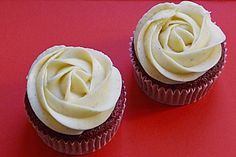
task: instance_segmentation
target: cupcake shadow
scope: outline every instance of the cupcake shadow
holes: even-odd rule
[[[132,119],[135,118],[133,119],[140,117],[152,114],[156,114],[162,112],[164,112],[168,110],[172,110],[180,107],[182,106],[171,106],[163,104],[160,103],[155,101],[150,98],[142,91],[138,85],[134,75],[132,70],[128,81],[126,81],[127,83],[127,91],[128,95],[127,108],[127,116]]]
[[[22,132],[22,139],[19,145],[18,154],[19,157],[30,156],[38,157],[47,156],[55,156],[62,157],[66,156],[66,155],[59,153],[55,151],[54,151],[44,144],[42,140],[40,139],[35,131],[31,125],[30,122],[26,122],[23,128],[24,129]]]

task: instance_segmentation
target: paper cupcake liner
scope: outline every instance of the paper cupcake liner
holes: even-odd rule
[[[215,82],[223,69],[226,62],[225,58],[226,58],[227,54],[226,53],[227,50],[225,41],[222,45],[222,48],[224,52],[223,61],[223,63],[218,72],[210,79],[206,82],[200,85],[189,88],[183,89],[173,89],[166,87],[161,86],[157,83],[148,78],[150,78],[142,68],[135,55],[135,53],[133,49],[133,36],[132,38],[131,36],[129,45],[130,45],[129,51],[130,51],[131,62],[133,66],[134,71],[134,75],[138,85],[142,90],[145,94],[155,101],[159,102],[163,104],[174,105],[179,105],[190,104],[195,102],[199,100],[204,96],[206,95],[206,94]]]
[[[107,128],[106,127],[106,123],[109,119],[109,117],[107,121],[100,125],[100,129],[104,129],[105,126],[106,130],[102,132],[99,132],[97,136],[92,136],[92,135],[85,139],[76,140],[76,138],[72,140],[65,140],[62,138],[55,137],[40,127],[40,125],[45,125],[43,124],[38,124],[38,122],[35,122],[35,117],[32,117],[32,110],[29,109],[26,104],[26,109],[28,116],[29,120],[33,126],[36,130],[39,136],[43,141],[46,145],[59,152],[71,155],[81,155],[90,153],[100,149],[108,143],[116,133],[120,125],[123,115],[125,107],[126,99],[126,94],[125,87],[123,84],[121,95],[118,101],[117,102],[116,106],[112,114],[114,114],[116,118],[115,117],[115,121],[112,121],[112,125]],[[98,127],[94,128],[95,129]],[[68,135],[63,135],[66,136]]]

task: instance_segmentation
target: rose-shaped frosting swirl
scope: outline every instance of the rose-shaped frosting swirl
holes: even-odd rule
[[[111,60],[107,56],[100,52],[92,49],[79,47],[73,47],[57,46],[47,50],[39,56],[32,66],[28,77],[27,92],[31,105],[37,116],[49,127],[59,132],[69,134],[78,134],[85,130],[93,128],[105,122],[112,112],[119,97],[121,92],[122,80],[119,72],[112,64]]]
[[[145,71],[153,78],[162,82],[170,84],[182,83],[194,80],[201,76],[218,62],[221,56],[221,43],[225,41],[225,36],[221,29],[211,21],[210,13],[201,6],[192,2],[184,1],[179,4],[169,3],[158,4],[152,8],[142,17],[137,26],[134,35],[134,46],[136,55]]]

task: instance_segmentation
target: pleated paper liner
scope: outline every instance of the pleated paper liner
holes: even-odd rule
[[[59,133],[49,128],[43,123],[40,121],[32,109],[30,104],[26,92],[25,101],[25,108],[29,119],[35,129],[40,137],[46,145],[59,152],[71,155],[81,155],[90,153],[100,149],[108,143],[116,133],[120,125],[123,115],[125,109],[126,97],[126,92],[124,84],[122,88],[121,94],[111,115],[104,123],[97,127],[89,130],[84,131],[81,135],[67,135]]]
[[[163,83],[152,78],[145,72],[138,60],[135,53],[133,42],[133,37],[130,37],[131,40],[129,44],[130,46],[129,50],[130,52],[131,62],[133,66],[134,71],[134,75],[136,79],[138,85],[146,95],[150,97],[152,99],[163,104],[174,105],[179,105],[190,104],[195,102],[199,100],[204,96],[206,95],[206,94],[215,82],[224,67],[224,65],[226,62],[226,53],[227,49],[226,46],[226,42],[225,42],[221,44],[222,48],[222,55],[220,59],[216,65],[209,70],[203,75],[197,79],[193,81],[188,82],[181,84],[171,85]]]

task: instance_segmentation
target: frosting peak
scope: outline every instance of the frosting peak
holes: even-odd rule
[[[153,78],[164,83],[172,84],[181,83],[194,80],[202,75],[217,63],[221,56],[221,43],[225,40],[225,36],[221,29],[211,21],[210,13],[201,6],[192,2],[184,1],[179,4],[167,3],[159,4],[150,9],[141,19],[138,24],[134,36],[134,46],[136,55],[145,71]]]
[[[49,127],[59,132],[69,134],[78,134],[85,130],[93,128],[105,122],[112,112],[119,97],[121,92],[122,80],[119,72],[112,64],[111,60],[107,56],[100,52],[92,49],[79,47],[73,47],[57,46],[49,49],[39,56],[32,66],[29,75],[27,89],[28,96],[33,109],[38,117]]]

